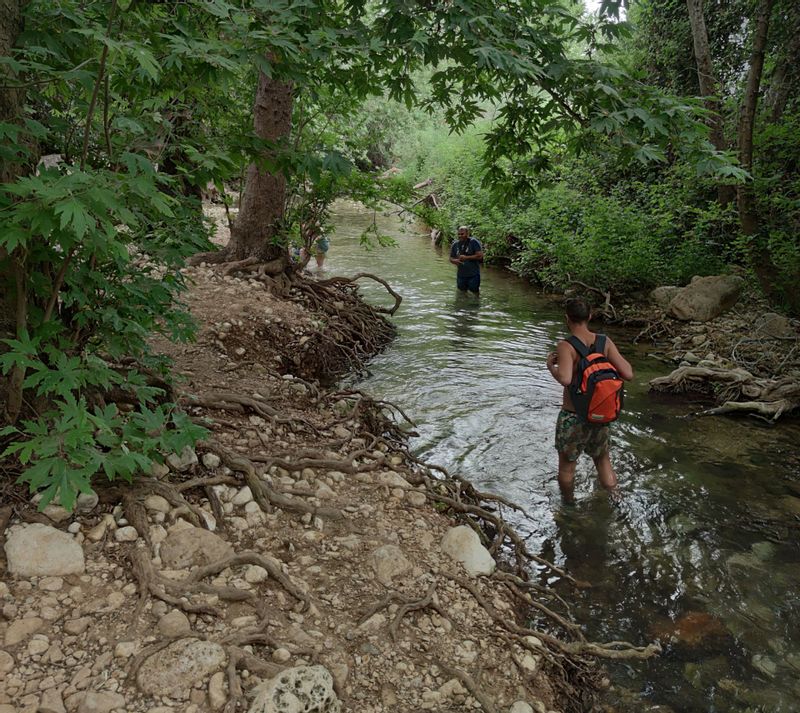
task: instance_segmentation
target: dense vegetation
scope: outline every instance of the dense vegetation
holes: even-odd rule
[[[752,170],[756,209],[739,186],[740,208],[714,199],[720,181],[737,182],[746,175],[726,155],[734,139],[714,143],[713,117],[723,117],[726,130],[748,138],[748,132],[730,128],[748,78],[757,43],[731,30],[755,12],[746,2],[708,25],[721,85],[719,107],[693,84],[684,13],[664,0],[632,9],[633,35],[612,16],[587,17],[571,2],[535,0],[412,3],[308,0],[198,0],[158,4],[139,0],[0,0],[0,354],[3,455],[9,473],[69,506],[95,475],[127,478],[203,434],[181,413],[169,384],[169,365],[149,353],[148,336],[155,332],[190,340],[193,326],[180,305],[185,260],[210,247],[199,203],[210,182],[232,206],[227,187],[242,188],[229,246],[203,256],[207,261],[258,261],[264,274],[285,275],[294,270],[286,246],[313,237],[303,226],[325,221],[331,201],[344,194],[366,201],[404,200],[409,183],[379,177],[397,151],[411,176],[434,177],[447,202],[442,224],[472,221],[495,255],[509,254],[515,267],[540,280],[561,284],[569,274],[603,286],[647,285],[743,262],[782,266],[773,283],[778,294],[799,260],[794,226],[796,35],[787,30],[793,3],[762,0],[772,14],[786,14],[766,43],[768,90],[780,98],[761,107],[752,161],[739,149],[743,167]]]
[[[470,223],[492,257],[528,277],[558,290],[573,279],[618,292],[668,283],[684,283],[693,275],[735,270],[751,274],[775,305],[798,314],[800,302],[795,286],[800,270],[800,119],[798,55],[800,48],[800,10],[793,2],[705,2],[705,26],[693,31],[706,33],[708,50],[704,72],[711,72],[711,91],[698,81],[700,61],[693,37],[692,5],[682,0],[642,0],[630,6],[627,36],[605,56],[644,82],[683,97],[705,97],[709,137],[720,151],[727,151],[751,176],[742,182],[730,169],[714,170],[707,163],[686,159],[672,145],[663,153],[628,155],[604,138],[575,150],[566,137],[554,137],[539,148],[540,171],[534,191],[504,200],[490,184],[481,154],[483,138],[493,125],[492,108],[487,106],[487,117],[463,135],[452,135],[446,126],[432,119],[418,123],[419,130],[397,144],[399,161],[413,182],[431,178],[443,210],[428,219],[450,236],[458,223]],[[755,78],[759,50],[764,54],[763,73]],[[746,121],[748,110],[753,110],[751,142]],[[758,29],[764,25],[766,34],[759,49]]]

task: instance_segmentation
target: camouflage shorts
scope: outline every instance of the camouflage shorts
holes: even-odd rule
[[[593,459],[601,456],[609,450],[609,425],[598,426],[581,422],[576,414],[562,409],[558,416],[556,427],[555,445],[559,453],[564,455],[571,462],[575,462],[583,451]]]

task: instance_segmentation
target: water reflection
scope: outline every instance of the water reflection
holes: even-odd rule
[[[577,507],[562,509],[555,479],[557,460],[552,437],[562,392],[544,367],[544,359],[564,331],[560,308],[541,299],[529,285],[506,274],[484,268],[480,300],[456,293],[452,268],[424,237],[402,231],[397,221],[378,222],[402,247],[365,253],[358,245],[358,235],[372,218],[352,206],[343,206],[338,216],[335,247],[325,265],[330,273],[349,274],[364,270],[382,275],[403,295],[396,343],[371,363],[371,376],[360,386],[403,407],[419,424],[414,452],[524,506],[531,518],[517,523],[530,545],[594,586],[582,593],[560,584],[589,638],[645,643],[658,636],[666,653],[654,662],[616,667],[617,710],[647,710],[651,704],[669,705],[673,711],[759,711],[778,713],[800,710],[800,519],[800,429],[795,422],[764,430],[742,420],[684,419],[685,406],[647,395],[646,381],[664,368],[641,353],[632,355],[638,379],[627,390],[625,415],[612,432],[612,456],[624,500],[614,509],[598,486],[592,461],[583,458],[576,474]],[[368,284],[363,290],[369,299],[387,303],[380,287]]]

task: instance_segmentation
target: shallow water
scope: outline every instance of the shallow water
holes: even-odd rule
[[[624,500],[614,509],[598,486],[590,460],[580,461],[576,482],[577,507],[562,508],[555,476],[557,461],[552,432],[562,393],[545,368],[545,358],[564,331],[560,312],[530,285],[505,272],[484,268],[481,298],[456,293],[455,269],[427,238],[393,216],[376,216],[381,232],[393,236],[398,246],[365,251],[358,238],[375,216],[344,202],[337,207],[336,227],[325,269],[330,274],[376,273],[387,280],[404,298],[396,318],[398,339],[369,364],[369,374],[359,385],[378,397],[395,402],[419,425],[411,446],[417,454],[523,506],[531,517],[518,521],[533,548],[595,586],[581,594],[563,587],[589,639],[647,643],[658,635],[665,644],[664,655],[651,661],[613,666],[615,689],[610,700],[620,711],[800,712],[800,425],[796,421],[769,428],[750,420],[683,418],[690,406],[647,394],[647,380],[667,369],[640,349],[630,355],[638,376],[627,390],[625,415],[614,427],[612,453]],[[363,291],[373,302],[392,304],[382,287],[365,282]],[[682,640],[669,642],[677,626]]]

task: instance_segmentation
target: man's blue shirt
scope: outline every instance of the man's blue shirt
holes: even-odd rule
[[[482,247],[480,243],[477,239],[471,237],[465,241],[457,240],[452,243],[450,254],[451,258],[456,258],[461,255],[465,255],[470,256],[482,251]],[[480,261],[474,260],[470,260],[457,265],[457,276],[460,278],[469,278],[480,274]]]

